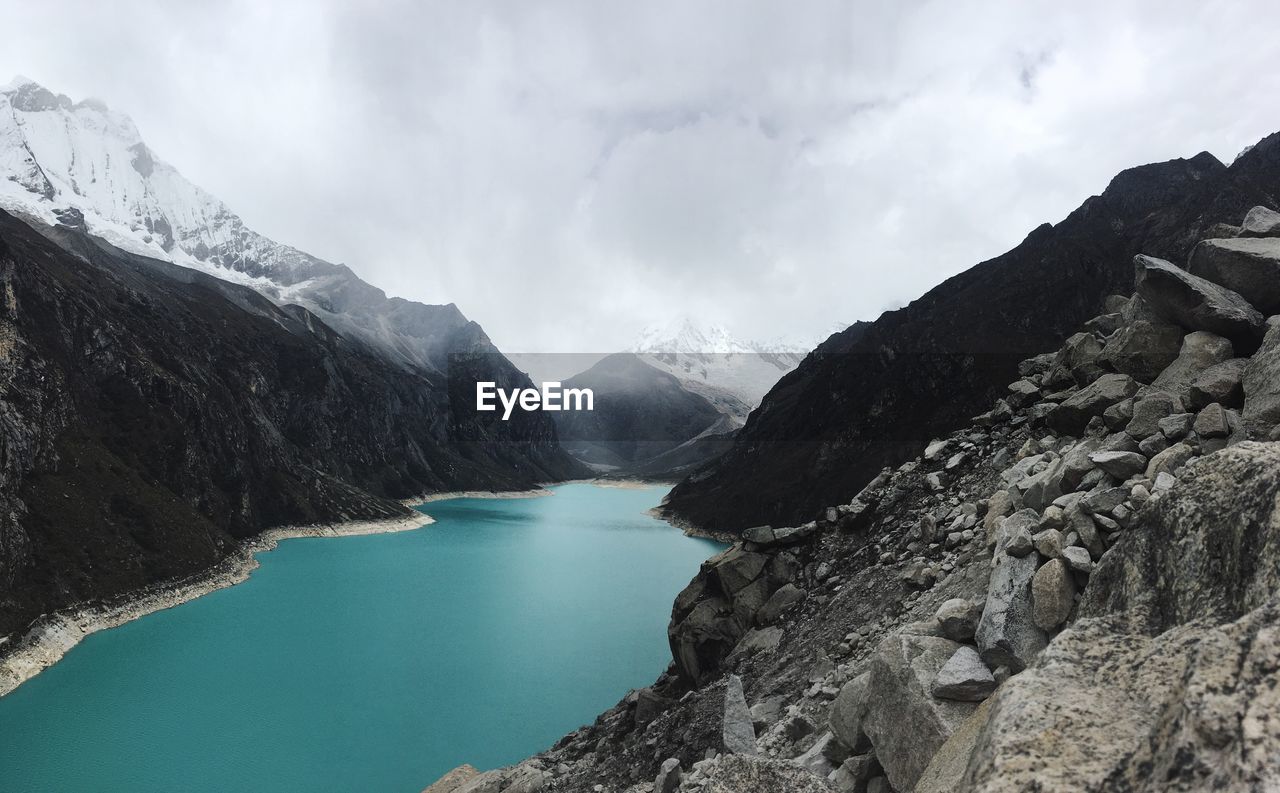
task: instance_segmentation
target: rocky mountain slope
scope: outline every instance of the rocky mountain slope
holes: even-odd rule
[[[1280,788],[1280,557],[1280,318],[1273,288],[1280,279],[1280,214],[1257,206],[1239,227],[1219,227],[1193,248],[1185,269],[1150,255],[1130,256],[1135,294],[1111,297],[1057,349],[1026,358],[984,411],[803,524],[752,527],[737,544],[710,560],[675,601],[669,632],[673,662],[666,673],[537,757],[513,767],[481,774],[466,767],[428,789],[431,793],[512,793],[547,790],[647,793],[827,791],[889,793],[1270,790]]]
[[[131,119],[95,99],[76,102],[24,78],[17,78],[0,92],[0,208],[53,225],[60,223],[79,227],[123,250],[174,263],[251,287],[279,304],[301,305],[343,335],[366,344],[402,365],[444,371],[449,353],[478,341],[473,324],[453,305],[427,305],[392,297],[358,278],[347,266],[327,262],[254,232],[222,202],[188,180],[148,148]]]
[[[999,395],[1023,358],[1056,345],[1102,308],[1103,297],[1132,288],[1131,257],[1141,251],[1180,262],[1216,223],[1236,222],[1254,204],[1280,208],[1280,135],[1271,135],[1227,167],[1208,154],[1126,170],[1060,223],[1036,228],[1017,248],[950,279],[906,307],[833,336],[778,382],[736,437],[732,449],[707,468],[693,473],[669,495],[667,515],[705,529],[738,531],[763,521],[781,524],[804,522],[820,508],[867,484],[884,465],[896,465],[919,453],[929,438],[955,429]]]
[[[508,388],[529,384],[526,377],[496,355],[479,327],[469,323],[454,336],[447,372],[395,361],[335,331],[304,307],[277,305],[250,288],[111,247],[75,226],[31,226],[0,211],[0,637],[22,630],[39,614],[74,603],[116,597],[148,584],[196,572],[226,556],[237,541],[272,526],[384,517],[405,512],[397,500],[433,491],[461,489],[520,489],[582,473],[580,467],[559,448],[553,426],[540,415],[523,413],[508,422],[472,410],[475,378],[496,379]]]

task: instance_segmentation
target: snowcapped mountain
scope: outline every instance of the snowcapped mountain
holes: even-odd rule
[[[807,347],[780,341],[765,343],[738,340],[724,328],[716,325],[701,326],[688,316],[665,326],[653,326],[643,330],[630,350],[651,366],[677,377],[690,391],[704,396],[739,425],[781,377],[799,364],[808,351]]]
[[[360,279],[347,267],[322,260],[254,232],[222,202],[188,180],[148,149],[130,118],[93,99],[76,102],[21,76],[0,90],[0,208],[44,222],[79,227],[123,250],[167,261],[250,286],[278,303],[303,305],[344,335],[366,342],[402,362],[439,370],[449,352],[495,352],[487,337],[453,305],[427,305],[390,297]]]

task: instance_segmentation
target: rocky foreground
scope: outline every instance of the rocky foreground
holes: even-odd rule
[[[1116,296],[1058,351],[1025,360],[1007,395],[965,429],[931,443],[921,457],[883,473],[854,498],[799,527],[748,529],[743,541],[709,561],[675,603],[669,632],[674,662],[652,687],[639,690],[543,754],[517,766],[483,774],[464,767],[428,788],[429,793],[520,793],[530,791],[917,791],[1271,791],[1280,789],[1280,217],[1257,207],[1239,227],[1218,227],[1193,250],[1186,268],[1139,255],[1132,298]]]

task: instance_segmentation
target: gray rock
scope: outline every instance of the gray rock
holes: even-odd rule
[[[1060,432],[1073,435],[1079,435],[1093,416],[1100,416],[1109,407],[1136,394],[1139,387],[1133,378],[1125,374],[1105,374],[1086,386],[1059,405],[1048,416],[1049,425]]]
[[[676,758],[669,758],[662,763],[654,783],[654,793],[676,793],[683,778],[680,761]]]
[[[1145,383],[1149,383],[1176,360],[1180,351],[1184,332],[1176,325],[1158,318],[1150,320],[1136,320],[1124,326],[1109,339],[1100,358],[1102,364]]]
[[[1195,416],[1190,413],[1177,413],[1161,419],[1158,423],[1161,434],[1172,442],[1185,437],[1190,430]]]
[[[1280,214],[1264,206],[1254,206],[1246,215],[1244,220],[1239,228],[1238,237],[1280,237]]]
[[[795,759],[795,763],[820,778],[826,778],[835,771],[838,764],[833,763],[827,755],[828,745],[836,743],[831,733],[823,733],[805,752]],[[796,740],[788,736],[790,740]]]
[[[996,566],[991,574],[988,595],[975,637],[976,642],[984,660],[991,666],[1005,665],[1017,670],[1023,669],[1047,643],[1047,637],[1034,623],[1031,611],[1031,582],[1039,563],[1038,555],[1032,553],[1020,558],[1007,555],[998,547]]]
[[[1117,479],[1122,481],[1145,470],[1147,463],[1146,457],[1136,452],[1112,451],[1090,453],[1089,458],[1096,466]]]
[[[1149,479],[1156,479],[1161,473],[1175,474],[1194,454],[1193,448],[1186,443],[1181,442],[1171,446],[1153,457],[1149,462],[1145,475]]]
[[[1191,331],[1206,331],[1230,338],[1245,339],[1256,337],[1262,329],[1263,316],[1248,300],[1235,291],[1181,269],[1167,261],[1139,254],[1135,259],[1135,291],[1144,298],[1158,315]]]
[[[1280,425],[1280,321],[1272,322],[1261,347],[1246,366],[1242,379],[1242,385],[1244,394],[1243,419],[1245,426],[1258,437],[1266,437],[1274,427]]]
[[[725,752],[732,754],[753,755],[758,753],[752,717],[746,702],[741,679],[736,675],[730,674],[725,688],[722,735],[722,746]]]
[[[1139,445],[1139,453],[1148,459],[1165,450],[1171,445],[1169,439],[1162,434],[1158,432],[1146,438]]]
[[[1202,240],[1193,250],[1188,265],[1190,273],[1218,284],[1237,293],[1259,310],[1268,314],[1280,312],[1280,240],[1260,238]]]
[[[1095,380],[1105,372],[1098,362],[1103,347],[1092,332],[1080,332],[1069,337],[1057,354],[1047,376],[1047,382],[1059,385],[1071,383],[1083,386]]]
[[[947,741],[935,754],[929,765],[918,780],[913,793],[954,793],[961,790],[970,759],[974,755],[990,715],[993,699],[988,697],[962,725],[955,730]]]
[[[863,727],[867,712],[868,698],[868,687],[871,676],[870,672],[864,672],[843,685],[830,707],[829,716],[829,729],[843,745],[856,752],[864,751],[870,744]]]
[[[780,617],[798,604],[803,602],[807,595],[806,591],[792,584],[785,584],[777,590],[769,597],[756,613],[755,617],[758,624],[766,626],[776,623]]]
[[[1236,358],[1216,365],[1204,371],[1194,379],[1188,389],[1189,408],[1198,409],[1215,402],[1222,404],[1226,407],[1238,408],[1243,406],[1243,393],[1242,380],[1249,358]]]
[[[755,730],[757,735],[781,720],[785,703],[784,696],[772,696],[760,701],[750,707],[750,712]]]
[[[1046,631],[1054,630],[1066,621],[1074,605],[1075,584],[1067,565],[1062,559],[1052,559],[1036,572],[1032,584],[1033,618],[1037,626]]]
[[[939,671],[932,685],[932,696],[942,699],[979,702],[987,698],[996,689],[996,680],[975,649],[967,645],[961,645]]]
[[[973,640],[982,611],[981,605],[962,598],[954,598],[944,602],[938,609],[935,616],[943,636],[956,642],[967,642]]]
[[[1068,531],[1073,532],[1078,536],[1081,544],[1088,550],[1089,554],[1095,557],[1100,557],[1105,550],[1106,546],[1092,517],[1077,504],[1066,511]]]
[[[1131,421],[1134,411],[1134,400],[1130,398],[1117,403],[1106,409],[1103,414],[1104,423],[1110,430],[1118,430],[1123,428]]]
[[[888,778],[896,790],[911,790],[935,753],[974,710],[974,704],[935,699],[930,692],[933,681],[960,645],[944,638],[898,634],[889,636],[881,642],[871,659],[867,716],[864,726]]]
[[[1135,399],[1133,417],[1124,431],[1135,439],[1142,440],[1159,432],[1159,420],[1177,412],[1182,412],[1182,401],[1176,396],[1166,392],[1154,391]]]
[[[1217,402],[1204,407],[1196,416],[1193,426],[1194,433],[1203,439],[1222,438],[1228,436],[1232,430],[1227,411]]]
[[[1042,557],[1053,558],[1060,556],[1064,547],[1064,534],[1057,529],[1047,529],[1035,534],[1032,538],[1033,546]]]
[[[1214,366],[1232,359],[1234,352],[1233,344],[1224,337],[1204,331],[1197,331],[1188,334],[1184,337],[1178,358],[1163,371],[1153,382],[1154,387],[1186,399],[1191,385],[1199,375]]]
[[[1091,514],[1110,513],[1127,499],[1129,494],[1129,489],[1121,486],[1102,488],[1089,492],[1081,499],[1080,506],[1086,512]]]
[[[881,768],[874,754],[862,754],[848,757],[830,777],[830,781],[833,787],[841,793],[865,793],[867,782],[875,776],[880,775]]]
[[[1093,568],[1093,564],[1090,553],[1086,548],[1077,546],[1072,546],[1064,549],[1062,558],[1069,568],[1074,571],[1087,574],[1091,572]]]
[[[1009,405],[1015,410],[1019,409],[1036,401],[1040,398],[1041,392],[1039,386],[1023,378],[1013,383],[1008,386],[1009,394],[1006,398]]]

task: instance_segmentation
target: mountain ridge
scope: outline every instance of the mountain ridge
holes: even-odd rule
[[[662,510],[666,516],[711,531],[738,531],[757,524],[792,525],[807,519],[822,506],[848,498],[887,466],[895,466],[918,453],[927,441],[961,425],[993,400],[1016,373],[1017,362],[1038,350],[1053,348],[1100,308],[1105,295],[1128,292],[1132,285],[1131,256],[1143,251],[1179,262],[1212,224],[1233,222],[1255,204],[1276,208],[1280,171],[1280,134],[1272,134],[1226,167],[1206,151],[1192,157],[1125,169],[1058,224],[1041,224],[1012,250],[951,277],[906,306],[832,336],[777,382],[722,457],[692,473],[672,490]]]

